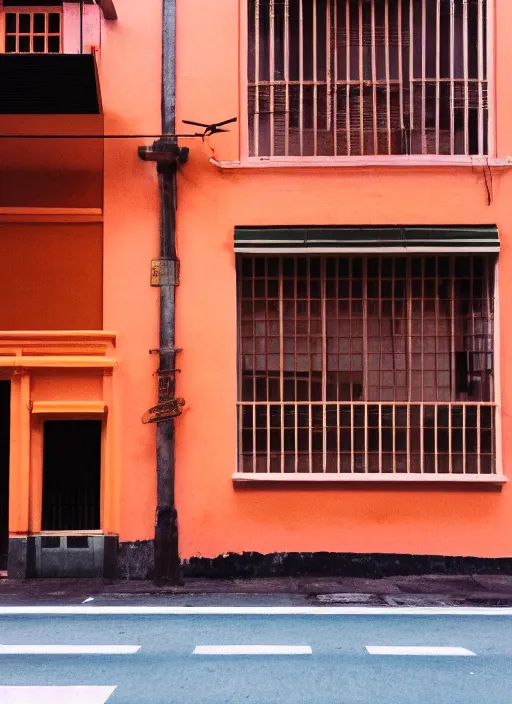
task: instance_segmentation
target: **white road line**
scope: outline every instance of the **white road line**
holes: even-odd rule
[[[194,648],[193,654],[198,655],[312,655],[312,650],[310,646],[271,645],[199,645]]]
[[[381,616],[446,616],[450,615],[469,616],[512,616],[512,607],[279,607],[251,606],[235,607],[221,606],[213,607],[115,606],[6,606],[0,608],[0,616],[61,615],[79,616],[132,615],[180,616],[197,615],[297,615],[330,616],[334,615]]]
[[[437,647],[419,646],[366,646],[366,650],[372,655],[389,655],[412,656],[475,656],[475,653],[467,649],[460,647],[447,647],[441,646]]]
[[[71,704],[104,704],[115,690],[117,686],[0,686],[0,704]]]
[[[0,644],[0,655],[124,655],[133,654],[139,651],[141,647],[140,645],[47,645],[43,644],[31,645]]]

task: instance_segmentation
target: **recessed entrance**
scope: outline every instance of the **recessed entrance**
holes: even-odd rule
[[[10,381],[0,381],[0,569],[5,570],[7,566],[8,542],[8,519],[9,497],[9,468],[10,446]]]
[[[100,529],[101,438],[102,424],[101,420],[53,420],[44,422],[42,530],[47,531],[96,530]]]

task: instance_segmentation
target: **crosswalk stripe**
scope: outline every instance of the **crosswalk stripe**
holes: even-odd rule
[[[47,645],[43,644],[33,645],[0,644],[0,655],[124,655],[133,654],[139,651],[141,647],[140,645]]]
[[[71,704],[105,704],[115,690],[117,686],[0,686],[0,704]]]
[[[365,646],[368,653],[372,655],[394,655],[427,656],[474,656],[475,653],[467,649],[460,647],[448,647],[440,646],[436,647],[420,646]]]
[[[200,655],[308,655],[312,654],[312,650],[310,646],[270,645],[199,645],[194,648],[193,654]]]

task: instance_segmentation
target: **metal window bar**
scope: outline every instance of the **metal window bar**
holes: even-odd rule
[[[62,12],[58,7],[46,8],[33,8],[9,7],[4,10],[4,30],[3,44],[5,53],[62,53]]]
[[[385,14],[384,20],[385,34],[384,38],[385,50],[385,68],[386,90],[386,118],[387,140],[387,153],[391,155],[391,103],[390,80],[390,58],[389,15],[389,0],[385,0],[385,6],[384,10]]]
[[[238,414],[239,471],[250,473],[337,473],[447,475],[495,474],[496,470],[496,409],[494,390],[494,256],[478,255],[379,256],[244,256],[238,258],[239,384]]]
[[[249,7],[249,56],[253,57],[248,76],[250,156],[267,158],[384,155],[472,156],[488,154],[487,53],[487,0],[295,0],[247,0]]]
[[[455,0],[450,0],[450,60],[449,58],[450,66],[450,139],[450,155],[455,154]]]

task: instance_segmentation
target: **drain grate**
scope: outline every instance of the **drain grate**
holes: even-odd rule
[[[372,606],[382,606],[383,604],[382,600],[375,594],[357,593],[332,593],[328,594],[318,594],[315,598],[318,603],[329,605],[334,604]]]
[[[391,596],[383,596],[383,600],[390,606],[405,607],[432,607],[455,606],[460,606],[465,602],[464,598],[451,597],[446,595],[399,594],[395,594]]]

